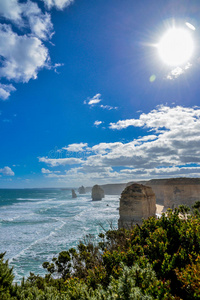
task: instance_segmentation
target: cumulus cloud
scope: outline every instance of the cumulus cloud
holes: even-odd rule
[[[37,2],[29,0],[25,1],[13,0],[7,0],[5,1],[0,1],[0,15],[1,19],[0,28],[0,78],[3,78],[9,81],[23,82],[23,83],[27,82],[31,79],[36,79],[39,71],[45,67],[57,71],[57,68],[63,64],[56,64],[51,67],[49,51],[42,41],[49,41],[54,33],[53,30],[53,25],[51,21],[51,16],[50,12],[42,11]],[[45,7],[49,9],[55,7],[58,9],[63,9],[72,3],[72,0],[44,0]],[[10,96],[10,92],[16,89],[7,83],[4,87],[1,83],[0,90],[0,98],[6,100]],[[18,29],[16,32],[13,28]],[[12,22],[15,26],[11,26]],[[27,32],[24,35],[23,32]]]
[[[2,67],[0,69],[0,77],[5,77],[6,79],[25,82],[28,82],[31,78],[36,79],[38,71],[47,64],[49,57],[48,50],[42,43],[38,38],[25,35],[21,36],[18,35],[12,31],[11,26],[7,25],[0,24],[0,56],[4,58],[1,63],[2,63]]]
[[[36,3],[29,0],[29,1],[21,3],[19,1],[15,0],[9,0],[5,1],[1,1],[0,4],[0,16],[1,16],[10,21],[14,23],[22,30],[24,28],[28,28],[29,26],[31,34],[45,40],[51,37],[53,28],[53,25],[51,21],[51,15],[48,13],[43,13]]]
[[[0,82],[0,98],[3,100],[7,100],[9,97],[11,93],[12,92],[16,90],[14,86],[11,84],[6,84],[8,85],[4,84],[1,84]]]
[[[82,163],[82,160],[78,158],[63,158],[53,159],[46,157],[39,157],[39,161],[42,162],[43,162],[53,167],[59,166],[61,165],[65,166],[63,165],[69,165],[78,164]]]
[[[118,130],[131,126],[135,126],[143,128],[145,136],[136,138],[127,143],[118,142],[110,143],[100,143],[91,147],[87,145],[84,149],[81,145],[79,146],[87,152],[84,159],[78,161],[76,157],[70,159],[75,162],[80,166],[73,167],[64,174],[57,175],[57,179],[61,175],[69,180],[70,174],[78,176],[84,174],[88,180],[92,180],[93,176],[103,182],[106,178],[111,181],[124,181],[154,178],[182,176],[200,176],[200,108],[196,107],[190,108],[178,106],[174,107],[160,106],[146,114],[142,113],[138,119],[126,120],[115,123]],[[56,158],[50,166],[59,166],[59,159]],[[47,158],[43,162],[49,163]]]
[[[23,17],[26,17],[32,34],[33,35],[43,40],[48,40],[46,39],[52,38],[51,37],[53,33],[53,25],[51,21],[51,16],[48,12],[43,13],[36,3],[34,3],[30,1],[26,2],[28,3],[22,4],[21,3]]]
[[[60,10],[62,10],[66,7],[73,3],[75,1],[73,0],[40,0],[43,1],[48,9],[50,9],[54,7]]]
[[[0,173],[6,176],[14,176],[15,174],[10,167],[6,166],[5,167],[0,169]]]
[[[7,19],[9,19],[13,21],[17,22],[21,20],[21,15],[22,11],[21,7],[18,2],[18,0],[7,0],[5,1],[0,1],[0,15]]]
[[[88,146],[88,144],[86,143],[75,143],[73,144],[68,145],[68,147],[63,147],[62,149],[66,150],[70,152],[82,152],[86,150],[84,148]]]

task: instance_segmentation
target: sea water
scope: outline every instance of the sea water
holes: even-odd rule
[[[45,275],[45,271],[42,267],[42,262],[49,261],[60,252],[76,246],[86,235],[92,234],[95,238],[101,232],[110,228],[116,229],[119,216],[119,196],[106,195],[101,201],[92,201],[90,193],[82,195],[78,195],[77,199],[72,199],[71,190],[51,189],[0,189],[0,253],[6,251],[5,259],[9,259],[9,265],[14,267],[15,282],[20,282],[23,276],[27,278],[30,272],[41,275]]]

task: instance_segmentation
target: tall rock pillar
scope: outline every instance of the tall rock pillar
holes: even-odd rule
[[[143,218],[145,219],[151,216],[155,216],[156,212],[156,199],[155,194],[152,189],[151,187],[145,186],[141,184],[133,184],[125,188],[121,195],[120,202],[120,206],[119,211],[120,217],[118,221],[118,228],[122,228],[123,227],[128,229],[136,223],[141,224]]]

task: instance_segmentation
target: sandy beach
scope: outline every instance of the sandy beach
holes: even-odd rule
[[[165,213],[167,211],[166,207],[165,209],[163,205],[156,204],[156,213],[159,214]]]

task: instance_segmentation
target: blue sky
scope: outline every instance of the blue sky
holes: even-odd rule
[[[1,138],[0,155],[0,188],[46,187],[75,187],[83,184],[87,186],[99,183],[126,182],[133,180],[191,176],[200,177],[200,114],[199,101],[200,93],[199,80],[200,72],[199,35],[200,5],[199,1],[182,1],[84,0],[40,0],[36,1],[2,0],[0,4],[0,134]],[[193,55],[181,65],[169,66],[160,58],[157,45],[166,31],[173,26],[182,28],[190,33],[195,44]],[[195,30],[185,25],[186,21],[194,26]]]

